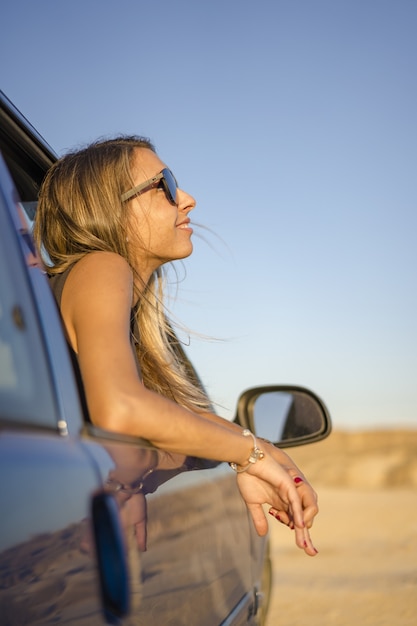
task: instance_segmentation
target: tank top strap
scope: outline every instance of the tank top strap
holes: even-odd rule
[[[49,283],[52,291],[54,295],[59,308],[61,305],[62,295],[65,284],[70,272],[74,268],[75,263],[68,267],[65,271],[59,274],[51,275],[49,277]]]

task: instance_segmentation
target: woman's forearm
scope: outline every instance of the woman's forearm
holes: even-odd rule
[[[169,452],[235,463],[242,465],[246,464],[253,447],[252,438],[242,437],[242,428],[212,413],[199,414],[191,411],[154,392],[141,386],[140,392],[121,402],[117,408],[114,404],[109,410],[96,411],[101,416],[99,420],[92,418],[94,423],[108,430],[145,438],[157,447]]]

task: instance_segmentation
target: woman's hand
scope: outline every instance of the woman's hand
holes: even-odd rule
[[[269,443],[262,442],[262,448],[276,460],[288,473],[295,483],[301,498],[305,525],[309,529],[313,526],[314,519],[318,512],[318,498],[317,494],[314,490],[301,471],[287,454],[282,450]],[[280,513],[282,510],[275,511],[280,517],[275,516],[281,522],[291,527],[291,521],[285,514],[281,516]],[[270,514],[274,516],[274,512]]]
[[[291,468],[282,465],[269,453],[269,446],[263,446],[266,453],[264,458],[258,461],[247,471],[237,474],[238,487],[252,517],[257,533],[262,536],[268,532],[268,523],[261,505],[269,505],[271,515],[295,531],[296,544],[310,556],[316,555],[317,551],[312,543],[308,529],[311,525],[313,518],[318,512],[317,499],[315,493],[299,472],[293,476],[302,479],[296,483],[290,474],[294,471],[295,466],[291,462]],[[284,452],[282,459],[291,461]]]

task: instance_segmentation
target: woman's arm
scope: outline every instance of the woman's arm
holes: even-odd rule
[[[169,452],[182,453],[224,461],[234,461],[240,465],[245,463],[251,451],[251,442],[241,437],[239,432],[231,433],[224,422],[213,423],[199,415],[146,388],[139,379],[130,340],[130,317],[133,293],[133,280],[130,268],[124,259],[113,253],[96,252],[86,255],[72,270],[65,285],[62,297],[62,315],[71,345],[77,354],[90,416],[93,423],[106,429],[144,438]]]
[[[145,438],[157,447],[169,452],[235,463],[239,466],[246,466],[253,447],[252,437],[242,437],[240,428],[213,414],[201,415],[184,408],[146,388],[139,378],[130,340],[130,314],[133,303],[133,278],[131,269],[123,258],[113,253],[95,252],[87,255],[77,263],[67,278],[61,301],[61,312],[70,342],[78,358],[90,416],[93,423],[107,430]],[[285,509],[295,526],[297,544],[309,554],[315,554],[306,527],[311,521],[304,518],[304,505],[297,489],[287,471],[275,457],[276,453],[265,444],[265,458],[253,464],[248,471],[238,476],[239,488],[250,510],[258,532],[263,535],[266,531],[262,505],[266,503],[279,510]]]

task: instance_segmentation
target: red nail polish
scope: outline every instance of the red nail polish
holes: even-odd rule
[[[294,480],[293,478],[295,484],[299,484],[303,482],[303,479],[301,477],[297,476],[295,478],[294,476]]]
[[[274,510],[270,510],[268,511],[270,515],[274,517],[276,519],[280,521],[281,521],[281,519],[279,515],[277,515],[279,514],[273,511]]]
[[[307,544],[306,540],[304,540],[304,547],[307,548],[308,547]]]

